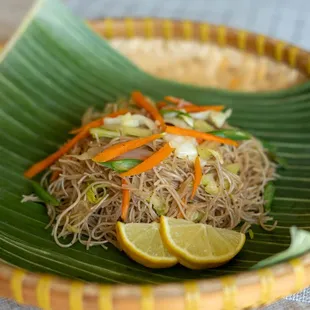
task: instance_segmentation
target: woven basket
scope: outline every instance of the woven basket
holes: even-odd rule
[[[159,76],[193,84],[249,91],[257,91],[284,88],[302,82],[310,72],[310,62],[309,53],[282,42],[243,31],[238,31],[224,27],[186,21],[155,20],[151,19],[137,19],[113,20],[90,22],[94,30],[110,39],[113,46],[117,48],[145,70]],[[118,309],[140,309],[144,310],[165,309],[241,309],[270,303],[278,299],[298,291],[310,285],[310,253],[290,261],[257,271],[245,272],[232,276],[196,281],[154,286],[117,285],[111,286],[71,281],[50,275],[42,275],[24,271],[4,264],[0,264],[0,296],[13,298],[19,303],[39,306],[44,309],[103,309],[107,310]],[[150,50],[154,56],[150,59]]]

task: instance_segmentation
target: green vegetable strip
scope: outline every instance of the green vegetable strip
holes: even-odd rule
[[[107,161],[109,162],[99,163],[101,165],[109,168],[117,172],[125,172],[142,162],[142,160],[136,159],[120,159],[122,160]]]
[[[264,191],[264,195],[263,195],[265,203],[264,205],[265,209],[265,211],[271,211],[271,207],[272,203],[275,193],[275,187],[273,183],[274,182],[268,182],[265,187]]]
[[[221,137],[227,138],[238,141],[239,140],[247,140],[251,139],[252,135],[244,131],[243,131],[236,129],[225,129],[221,130],[217,130],[209,132],[211,134]]]
[[[54,206],[59,206],[60,202],[53,196],[47,192],[44,188],[40,186],[40,184],[34,181],[30,181],[32,185],[34,191],[36,195],[46,203]]]

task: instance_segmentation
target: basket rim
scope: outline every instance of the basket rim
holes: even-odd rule
[[[175,39],[179,39],[204,43],[214,43],[222,48],[228,47],[232,47],[242,52],[247,52],[259,56],[265,56],[276,62],[288,64],[286,65],[301,72],[308,76],[310,75],[310,52],[291,43],[262,34],[253,32],[246,30],[223,25],[224,24],[215,24],[206,22],[178,19],[143,17],[126,17],[110,18],[108,17],[103,19],[96,19],[87,21],[87,24],[98,33],[108,39],[120,38],[131,39],[135,37],[139,37],[145,39],[163,38],[167,40]]]
[[[182,304],[188,304],[192,298],[206,300],[213,296],[215,309],[231,309],[238,303],[237,289],[244,292],[246,288],[258,290],[257,296],[243,296],[241,307],[245,307],[273,302],[278,299],[300,290],[310,285],[310,277],[305,276],[310,274],[310,253],[306,253],[298,257],[270,267],[252,271],[243,271],[230,276],[224,276],[207,279],[201,279],[175,282],[167,284],[154,284],[150,285],[140,284],[125,284],[105,285],[97,283],[89,283],[73,280],[50,274],[44,274],[22,270],[5,262],[0,261],[0,293],[3,297],[14,298],[17,302],[35,305],[45,308],[50,308],[52,300],[48,296],[50,290],[66,295],[61,297],[69,300],[71,306],[76,304],[73,298],[78,297],[76,302],[84,300],[84,305],[86,305],[85,297],[90,303],[89,298],[98,298],[100,304],[99,296],[106,295],[105,301],[112,305],[112,299],[120,300],[120,304],[128,309],[136,309],[142,301],[153,304],[155,297],[165,303],[169,297],[181,299]],[[229,46],[258,55],[267,56],[281,63],[286,63],[304,73],[310,75],[310,53],[293,45],[262,35],[225,26],[185,20],[176,20],[156,18],[107,18],[88,21],[88,25],[98,33],[109,38],[116,38],[123,37],[128,39],[136,37],[135,30],[139,27],[144,27],[144,38],[183,39],[215,43],[222,47]],[[161,26],[163,31],[156,36],[150,35],[151,24]],[[41,287],[45,287],[45,298],[41,298],[34,293]],[[197,29],[201,31],[207,29],[208,35],[207,40],[203,40],[202,33],[197,33]],[[127,304],[128,299],[133,300],[135,307]],[[170,32],[172,28],[177,30],[176,35]],[[152,309],[146,306],[141,309]],[[113,31],[119,34],[114,36]],[[196,309],[197,305],[190,309]]]

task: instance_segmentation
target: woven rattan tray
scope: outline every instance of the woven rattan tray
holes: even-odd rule
[[[97,32],[111,40],[112,45],[130,58],[145,70],[159,76],[193,84],[249,91],[257,91],[284,88],[305,81],[310,71],[309,53],[288,44],[265,37],[224,27],[186,21],[179,21],[144,19],[107,20],[88,23]],[[240,309],[269,303],[300,290],[310,285],[310,253],[303,256],[267,269],[242,273],[232,276],[205,280],[154,286],[119,285],[109,286],[66,280],[50,275],[42,275],[16,269],[5,264],[0,264],[0,296],[14,298],[18,303],[35,305],[45,309],[103,309],[107,310],[118,309],[140,309],[144,310],[159,309]],[[150,59],[150,50],[154,56]]]

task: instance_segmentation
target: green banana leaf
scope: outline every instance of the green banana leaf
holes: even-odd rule
[[[109,283],[153,283],[179,281],[183,279],[206,278],[248,270],[260,261],[287,249],[290,244],[289,228],[294,225],[306,231],[310,229],[310,82],[287,90],[252,94],[197,87],[157,79],[143,72],[128,60],[112,49],[109,44],[94,33],[80,20],[73,16],[60,1],[47,0],[38,2],[1,55],[0,72],[0,219],[0,260],[35,272],[48,272],[72,278]],[[180,266],[165,270],[151,270],[135,263],[110,245],[107,250],[97,247],[86,250],[84,246],[77,244],[70,248],[60,248],[54,243],[50,229],[45,229],[49,220],[44,207],[34,203],[20,203],[23,194],[31,192],[31,185],[23,177],[23,171],[32,164],[54,151],[68,138],[68,131],[79,124],[82,113],[90,106],[102,107],[107,102],[129,94],[135,88],[156,99],[168,95],[182,97],[200,104],[223,104],[234,109],[231,123],[276,146],[279,155],[288,161],[287,169],[278,169],[279,179],[275,182],[276,194],[271,209],[271,214],[279,223],[275,230],[268,232],[257,226],[253,227],[254,239],[248,239],[241,253],[227,265],[216,269],[201,271],[191,271]]]

